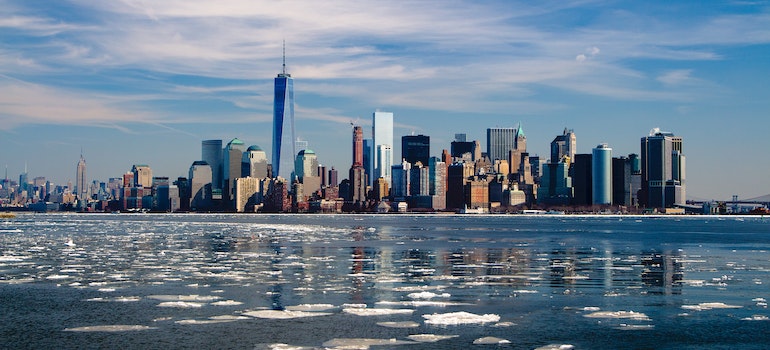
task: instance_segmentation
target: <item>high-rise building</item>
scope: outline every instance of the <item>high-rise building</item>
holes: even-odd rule
[[[631,154],[626,157],[613,158],[613,204],[622,206],[633,207],[638,206],[638,193],[641,188],[641,164],[638,154]]]
[[[411,190],[410,182],[411,178],[410,176],[411,164],[403,160],[400,164],[396,165],[392,165],[392,172],[391,170],[392,177],[391,182],[392,186],[391,189],[391,196],[395,198],[405,198],[410,196],[410,188]]]
[[[84,199],[88,197],[87,195],[86,174],[86,162],[82,154],[81,154],[80,158],[77,164],[76,177],[75,192],[80,199]]]
[[[576,137],[573,130],[565,128],[562,135],[557,135],[551,143],[551,156],[550,163],[554,164],[557,163],[562,162],[566,159],[569,161],[565,162],[569,165],[573,159],[576,152]]]
[[[571,167],[573,191],[573,204],[580,206],[589,206],[594,204],[593,195],[593,154],[575,154]]]
[[[365,170],[365,174],[367,175],[368,181],[370,185],[376,183],[373,178],[373,168],[372,159],[374,150],[373,143],[373,139],[369,138],[363,140],[363,166]]]
[[[653,129],[650,135],[641,139],[641,191],[639,199],[641,206],[648,208],[669,208],[675,205],[685,204],[686,198],[685,175],[685,157],[682,152],[683,139],[668,132],[662,132],[658,129]]]
[[[222,165],[223,151],[222,140],[203,140],[202,143],[201,156],[201,160],[205,161],[211,168],[212,172],[212,185],[214,189],[221,189],[223,185],[222,182]]]
[[[487,153],[491,161],[500,160],[508,160],[509,153],[510,151],[519,149],[516,143],[518,139],[518,129],[514,128],[487,128]]]
[[[353,127],[352,157],[352,167],[364,167],[364,151],[363,128],[357,125]]]
[[[268,169],[267,156],[263,149],[256,145],[252,145],[244,152],[242,162],[246,171],[241,175],[262,179],[268,177]]]
[[[209,164],[205,161],[194,161],[190,168],[188,176],[190,184],[190,201],[189,205],[191,210],[196,211],[206,211],[211,209],[212,201],[212,188],[213,184],[212,175],[212,170]]]
[[[321,188],[321,179],[317,173],[319,165],[318,164],[317,157],[314,151],[309,149],[299,151],[295,161],[294,174],[304,186],[302,188],[305,195],[309,196]]]
[[[606,144],[600,144],[592,150],[592,204],[605,205],[612,204],[612,149]]]
[[[569,164],[565,161],[557,163],[552,163],[546,164],[543,168],[543,172],[540,185],[537,190],[537,202],[540,204],[555,205],[568,205],[572,200],[573,194],[572,179],[569,175]]]
[[[257,204],[261,204],[262,200],[261,195],[261,184],[264,179],[252,177],[245,177],[241,178],[237,178],[235,184],[235,208],[236,212],[254,212],[254,209]]]
[[[372,119],[373,150],[372,161],[373,181],[380,177],[385,178],[390,184],[391,178],[391,167],[393,164],[393,112],[374,111]]]
[[[290,74],[286,72],[285,55],[284,50],[282,71],[274,80],[274,93],[272,145],[272,165],[274,177],[281,176],[287,178],[292,167],[291,163],[293,156],[297,154],[294,142],[295,138],[294,119],[294,98],[293,79]]]
[[[478,161],[481,157],[481,151],[479,142],[477,140],[471,141],[458,141],[466,139],[464,137],[460,137],[459,140],[457,139],[450,144],[451,156],[454,158],[466,158],[467,161]],[[465,134],[458,134],[461,135]]]
[[[402,137],[401,150],[403,159],[412,164],[416,164],[419,160],[424,166],[428,164],[430,156],[430,137],[425,135],[407,135]]]
[[[245,148],[245,144],[237,138],[234,138],[226,145],[223,151],[223,177],[222,200],[228,203],[235,198],[233,196],[234,192],[235,179],[242,177],[242,159]]]
[[[147,165],[143,164],[137,164],[132,167],[132,171],[130,171],[134,174],[133,181],[133,187],[138,187],[151,188],[153,179],[152,172],[151,168]]]
[[[329,186],[332,187],[339,187],[338,172],[333,165],[330,170],[328,172],[328,176]]]
[[[446,208],[446,193],[447,171],[447,164],[437,157],[431,157],[429,160],[429,193],[432,198],[432,208],[438,210],[442,210]]]
[[[411,167],[409,175],[410,179],[409,181],[410,191],[409,189],[410,196],[430,196],[429,170],[427,166],[423,166],[423,163],[418,161]]]

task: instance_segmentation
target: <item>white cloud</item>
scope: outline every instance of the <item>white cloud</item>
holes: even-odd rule
[[[657,77],[656,79],[661,82],[668,85],[679,85],[691,82],[695,80],[695,79],[691,77],[692,71],[691,69],[682,69],[678,70],[672,70],[665,73]]]

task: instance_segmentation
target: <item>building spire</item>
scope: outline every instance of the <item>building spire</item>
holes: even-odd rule
[[[282,68],[282,72],[285,76],[286,72],[286,60],[285,43],[285,38],[283,41],[283,56],[282,54],[283,61]]]

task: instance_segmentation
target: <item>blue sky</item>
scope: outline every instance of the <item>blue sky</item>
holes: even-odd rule
[[[191,163],[200,158],[200,140],[241,138],[247,145],[258,144],[270,152],[273,78],[281,69],[282,40],[286,41],[287,66],[295,81],[297,132],[318,155],[320,163],[346,172],[351,162],[351,121],[360,123],[370,138],[371,114],[376,109],[395,112],[396,154],[400,154],[400,136],[414,132],[431,136],[433,154],[438,156],[458,132],[483,142],[487,127],[514,127],[522,122],[530,153],[548,157],[549,142],[566,127],[576,130],[579,153],[587,153],[599,143],[608,143],[616,156],[639,152],[639,140],[655,126],[683,137],[687,166],[687,197],[701,199],[749,198],[770,193],[768,150],[770,146],[770,4],[766,1],[673,2],[653,1],[252,1],[165,0],[161,1],[0,1],[0,162],[16,180],[27,164],[30,177],[43,176],[60,185],[74,179],[81,148],[88,164],[88,181],[120,176],[137,163],[150,164],[155,176],[185,177]]]

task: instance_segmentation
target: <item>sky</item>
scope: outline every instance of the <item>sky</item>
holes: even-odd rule
[[[431,155],[440,155],[458,132],[485,144],[486,128],[523,126],[529,152],[548,159],[550,142],[567,127],[576,133],[578,153],[589,153],[599,143],[608,143],[616,156],[640,152],[640,140],[656,127],[684,138],[687,198],[699,200],[758,197],[770,193],[768,149],[770,144],[770,4],[766,1],[451,1],[398,1],[106,0],[0,0],[0,153],[0,166],[6,166],[8,177],[16,180],[26,167],[30,178],[42,176],[59,185],[73,180],[81,153],[86,160],[88,182],[122,176],[135,164],[149,164],[155,176],[186,177],[191,163],[201,158],[201,140],[239,138],[248,145],[259,145],[270,154],[274,77],[281,72],[284,40],[287,70],[294,78],[297,137],[306,140],[324,166],[338,168],[343,178],[351,164],[351,123],[362,125],[370,138],[372,113],[376,110],[394,112],[394,153],[400,156],[400,136],[414,133],[431,136]]]

